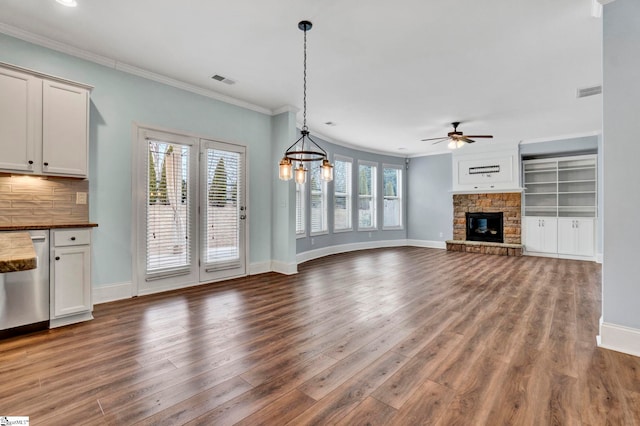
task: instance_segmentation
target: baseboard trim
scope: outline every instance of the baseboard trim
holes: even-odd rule
[[[600,336],[598,336],[598,346],[604,348],[640,357],[640,330],[638,329],[602,322],[600,328]]]
[[[133,293],[133,284],[130,282],[125,282],[121,283],[117,283],[104,286],[97,286],[92,288],[92,299],[94,305],[104,303],[131,298]]]
[[[409,246],[429,248],[443,249],[446,250],[446,242],[444,241],[419,240],[413,239],[408,239],[406,245]]]
[[[330,255],[354,251],[390,247],[399,247],[407,245],[407,240],[403,239],[396,240],[388,240],[365,242],[336,245],[326,247],[314,250],[303,252],[296,255],[297,264],[299,264],[312,260]]]
[[[256,275],[264,273],[267,273],[272,271],[271,266],[271,262],[269,261],[264,261],[266,262],[262,262],[252,263],[249,266],[248,276],[249,275]]]
[[[271,271],[282,274],[287,275],[292,275],[297,274],[297,263],[287,263],[279,261],[271,261]]]

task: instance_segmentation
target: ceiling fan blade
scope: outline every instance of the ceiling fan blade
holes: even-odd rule
[[[423,139],[420,141],[429,141],[443,139],[448,139],[448,137],[438,137],[434,138]]]
[[[432,143],[433,145],[438,144],[442,142],[446,142],[445,141],[449,140],[448,136],[447,138],[440,138],[440,140],[436,140],[438,141]]]
[[[491,135],[464,135],[464,137],[471,138],[493,138],[493,136]]]
[[[464,136],[458,139],[464,141],[462,142],[471,143],[475,143],[475,141],[468,138],[469,137]]]

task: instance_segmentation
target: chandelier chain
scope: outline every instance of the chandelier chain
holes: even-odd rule
[[[308,130],[306,122],[307,108],[307,101],[306,97],[307,85],[307,30],[305,26],[304,33],[304,44],[303,75],[303,123],[302,130],[306,131]]]

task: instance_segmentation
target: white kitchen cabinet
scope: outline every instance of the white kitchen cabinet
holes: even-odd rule
[[[544,217],[526,216],[524,221],[525,227],[525,248],[527,252],[544,253],[552,254],[557,253],[558,243],[558,223],[556,218],[550,217]]]
[[[91,276],[91,266],[90,229],[66,229],[64,230],[52,230],[51,246],[50,292],[51,290],[50,307],[51,316],[50,327],[55,327],[92,319]]]
[[[0,171],[41,175],[68,176],[86,178],[88,173],[89,94],[91,87],[57,78],[6,64],[0,64],[0,150],[4,153],[0,161]]]
[[[36,158],[36,145],[39,141],[38,136],[38,100],[41,96],[42,90],[42,81],[34,76],[8,69],[0,68],[0,153],[0,169],[27,172],[31,172]]]
[[[593,219],[583,218],[558,218],[558,253],[563,255],[593,257],[594,253],[594,246],[595,224]]]

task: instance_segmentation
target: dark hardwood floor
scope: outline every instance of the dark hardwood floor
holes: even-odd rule
[[[332,256],[302,264],[296,276],[284,276],[272,273],[96,306],[93,321],[0,342],[0,415],[29,415],[32,425],[128,425],[132,424],[255,425],[362,424],[399,425],[604,425],[640,425],[640,359],[595,347],[600,311],[600,266],[594,263],[531,257],[518,258],[447,252],[441,250],[405,247],[364,251]]]

